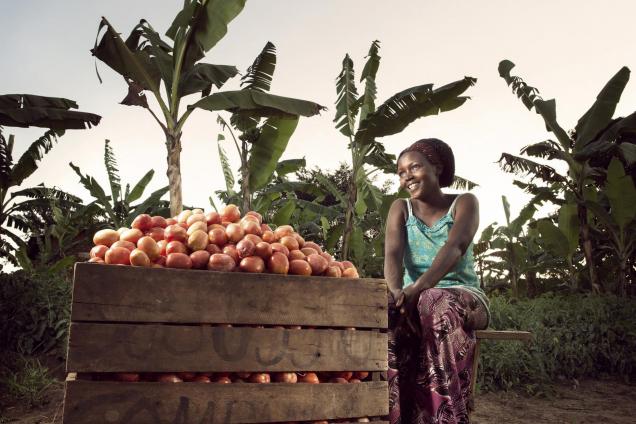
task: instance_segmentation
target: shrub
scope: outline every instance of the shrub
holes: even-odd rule
[[[12,398],[16,400],[23,401],[28,407],[41,406],[45,403],[47,390],[51,387],[62,383],[49,376],[49,370],[36,359],[23,357],[19,357],[13,367],[16,370],[6,369],[1,370],[0,375],[0,386],[3,386],[3,392],[6,392]]]
[[[18,271],[11,274],[0,274],[0,350],[31,356],[49,352],[55,349],[63,348],[66,341],[69,323],[71,290],[71,283],[66,271],[60,274],[38,273],[31,274],[23,271]]]
[[[529,344],[501,341],[486,341],[481,344],[481,362],[478,375],[478,381],[481,388],[487,390],[520,388],[530,393],[541,392],[557,380],[585,377],[620,376],[627,381],[636,378],[636,314],[636,302],[632,299],[609,296],[578,295],[556,296],[547,294],[539,298],[515,302],[503,297],[492,297],[491,302],[491,328],[499,330],[525,330],[533,332],[533,341]]]

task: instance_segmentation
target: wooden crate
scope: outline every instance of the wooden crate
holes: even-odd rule
[[[343,419],[361,417],[379,417],[388,415],[388,384],[378,376],[387,369],[387,317],[386,282],[375,279],[343,279],[167,269],[155,269],[93,264],[77,264],[75,270],[71,326],[67,364],[67,373],[146,372],[213,372],[236,371],[263,372],[292,371],[372,371],[372,381],[347,384],[322,383],[318,384],[228,384],[89,381],[66,381],[64,423],[260,423]],[[311,329],[254,328],[250,325],[279,326],[298,325],[316,327]],[[234,327],[213,326],[230,322]]]

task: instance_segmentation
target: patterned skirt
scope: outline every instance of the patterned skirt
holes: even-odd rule
[[[473,328],[485,328],[487,319],[486,310],[479,300],[469,292],[459,289],[434,288],[422,291],[418,302],[419,334],[415,335],[405,331],[398,311],[390,304],[388,374],[390,393],[390,424],[442,424],[469,423],[468,406],[474,349],[476,341]]]

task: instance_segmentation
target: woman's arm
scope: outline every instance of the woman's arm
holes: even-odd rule
[[[434,259],[429,269],[418,278],[414,285],[414,289],[418,292],[422,290],[434,287],[441,279],[453,269],[464,254],[475,236],[479,223],[479,211],[477,198],[472,193],[468,193],[461,196],[457,201],[455,210],[454,223],[449,232],[448,240],[440,250]]]
[[[392,204],[388,214],[385,235],[385,248],[384,275],[388,285],[389,289],[395,300],[402,288],[403,282],[403,262],[406,239],[405,226],[407,212],[406,203],[403,199],[397,199]]]

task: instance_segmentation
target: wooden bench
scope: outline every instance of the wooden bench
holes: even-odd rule
[[[531,341],[532,337],[532,333],[525,331],[511,331],[489,330],[476,330],[475,333],[477,341],[475,346],[472,370],[471,386],[470,387],[471,398],[469,402],[472,410],[474,406],[474,391],[476,383],[479,359],[481,340],[511,340],[522,341],[527,343]]]

